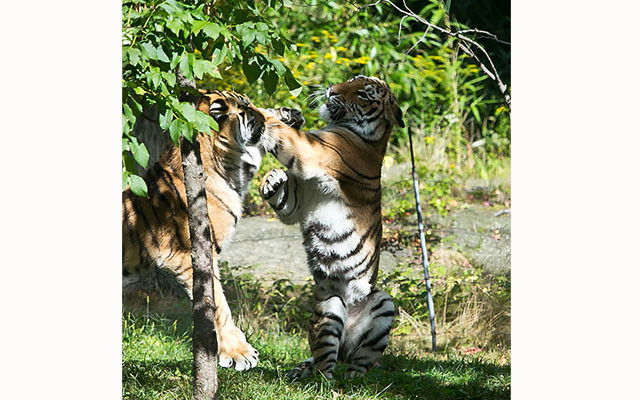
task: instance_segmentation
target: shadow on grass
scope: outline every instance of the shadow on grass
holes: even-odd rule
[[[394,394],[393,398],[416,399],[510,399],[510,367],[497,365],[475,359],[459,358],[446,360],[416,359],[386,354],[380,361],[380,365],[373,369],[364,377],[351,380],[344,379],[345,365],[340,365],[336,371],[336,380],[328,385],[333,389],[345,393],[366,393],[373,398],[381,394]],[[130,360],[123,362],[123,376],[128,382],[136,381],[135,386],[165,390],[171,386],[189,385],[191,380],[192,360],[158,360],[154,361],[138,360]],[[279,362],[265,353],[263,363],[266,367],[259,366],[241,374],[258,385],[260,381],[271,384],[283,381],[285,372],[294,365],[282,365],[277,368],[269,366],[276,366]],[[326,391],[327,383],[320,376],[316,376],[290,383],[292,389],[307,390],[309,386],[316,387],[318,392]],[[241,375],[237,372],[219,368],[219,376],[222,386],[232,385]]]
[[[440,360],[420,358],[410,358],[392,355],[384,355],[377,366],[364,377],[349,380],[344,378],[346,366],[340,363],[336,371],[335,380],[331,385],[333,389],[343,393],[366,392],[369,396],[377,398],[384,393],[394,393],[393,398],[414,399],[510,399],[510,367],[497,365],[477,359],[458,357],[446,360]],[[322,377],[316,376],[291,383],[303,387],[311,384],[320,387],[327,384]],[[264,378],[277,380],[283,378],[272,370],[264,371]],[[284,371],[294,367],[293,363],[282,369]]]

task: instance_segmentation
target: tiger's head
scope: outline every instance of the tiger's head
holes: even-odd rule
[[[220,128],[218,133],[218,137],[228,143],[233,143],[238,145],[243,150],[248,146],[256,146],[260,141],[265,131],[265,119],[261,111],[253,105],[247,97],[241,94],[230,91],[202,91],[196,107],[201,111],[210,115],[218,122]]]
[[[328,127],[337,126],[348,128],[367,142],[379,141],[385,134],[389,133],[394,123],[404,128],[402,113],[387,83],[377,78],[358,75],[345,82],[328,87],[325,92],[326,103],[321,106],[319,112],[321,118],[327,122]]]

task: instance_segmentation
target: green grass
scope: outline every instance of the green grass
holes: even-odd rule
[[[329,382],[318,376],[295,382],[288,381],[285,377],[286,371],[310,356],[306,336],[283,332],[277,322],[264,321],[265,326],[246,330],[248,339],[260,352],[260,361],[257,367],[244,373],[219,368],[219,397],[227,399],[401,399],[510,399],[510,364],[490,353],[480,355],[430,354],[422,351],[420,355],[400,351],[402,336],[392,337],[390,348],[378,363],[365,377],[353,380],[342,379],[346,367],[338,366],[335,381]],[[189,399],[191,395],[192,356],[191,351],[191,323],[186,312],[177,318],[165,318],[157,314],[139,317],[125,311],[123,315],[123,399]]]

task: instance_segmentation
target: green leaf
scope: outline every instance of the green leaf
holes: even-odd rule
[[[142,53],[143,55],[149,59],[156,60],[157,58],[157,50],[150,42],[146,42],[142,44],[141,43]]]
[[[193,142],[193,127],[190,123],[186,123],[181,126],[181,133],[189,142]]]
[[[212,58],[214,66],[217,66],[224,61],[225,57],[227,56],[228,50],[226,46],[214,50],[212,54]]]
[[[237,26],[236,29],[242,40],[242,47],[246,47],[250,44],[255,40],[257,31],[255,29],[255,25],[251,22],[246,22]]]
[[[181,102],[180,105],[180,110],[184,117],[188,122],[193,123],[196,121],[196,110],[192,103],[185,102]]]
[[[175,69],[180,60],[180,55],[177,53],[172,53],[172,58],[170,64],[170,66],[171,70]]]
[[[193,22],[191,31],[195,34],[199,33],[208,23],[207,21],[198,20]]]
[[[135,48],[129,48],[127,51],[128,55],[131,65],[135,66],[138,65],[139,60],[141,55],[141,51],[139,49]]]
[[[208,114],[206,115],[208,120],[210,129],[214,130],[215,131],[219,131],[219,126],[216,120],[209,115]],[[211,134],[210,130],[209,133],[210,134]]]
[[[478,123],[482,123],[480,114],[478,109],[475,105],[471,104],[470,107],[473,114],[475,118]]]
[[[162,76],[169,86],[173,87],[174,85],[175,87],[176,79],[176,75],[172,72],[164,72],[163,70],[162,75]]]
[[[210,129],[210,123],[208,119],[207,118],[208,115],[198,110],[196,110],[196,120],[194,124],[195,128],[200,132],[208,133]]]
[[[193,54],[185,54],[187,53],[183,54],[179,63],[180,69],[186,78],[190,80],[193,79],[193,73],[192,66],[193,64],[189,62],[189,56],[193,56]]]
[[[171,123],[173,119],[173,113],[172,111],[169,107],[165,112],[164,114],[160,114],[159,117],[159,124],[161,128],[161,129],[166,130],[171,126]]]
[[[135,162],[133,158],[125,154],[125,155],[122,156],[122,158],[124,165],[125,170],[131,173],[136,173]]]
[[[146,168],[149,160],[149,154],[147,149],[144,143],[139,143],[131,142],[130,146],[133,155],[136,162],[144,168]]]
[[[284,56],[285,48],[285,46],[282,40],[281,39],[277,39],[272,41],[272,46],[273,44],[274,49],[278,55],[283,56]]]
[[[276,73],[279,75],[277,76],[283,77],[287,70],[287,68],[278,60],[271,60],[272,65],[275,67]]]
[[[183,22],[180,19],[176,18],[172,18],[167,21],[166,26],[176,35],[180,34],[179,33],[181,29],[182,30],[184,26]]]
[[[255,62],[251,63],[250,62],[247,57],[245,57],[242,64],[242,68],[245,75],[249,84],[253,83],[260,77],[261,71],[259,64],[258,66],[255,56],[251,59]]]
[[[288,92],[294,97],[298,97],[300,94],[302,90],[302,87],[299,87],[299,88],[291,90]]]
[[[178,141],[180,137],[180,133],[182,128],[182,126],[184,123],[182,120],[176,119],[171,123],[169,130],[171,139],[175,145],[178,145]]]
[[[124,152],[129,150],[129,139],[127,138],[122,138],[122,151]]]
[[[206,65],[205,67],[205,62],[202,60],[195,60],[193,65],[193,69],[195,77],[198,79],[202,79],[202,77],[205,71]]]
[[[170,61],[168,57],[161,46],[158,46],[157,49],[157,60],[160,61],[164,62],[169,63]]]
[[[212,39],[215,40],[218,38],[221,32],[221,26],[213,22],[209,22],[204,26],[203,30],[206,35]]]
[[[220,70],[214,69],[208,72],[208,74],[212,77],[218,79],[223,79],[219,71]]]
[[[161,80],[161,72],[159,67],[155,67],[151,68],[148,74],[148,81],[153,87],[157,88],[160,86]]]
[[[127,103],[123,103],[123,114],[126,121],[131,122],[135,121],[135,116],[134,116],[131,108]]]
[[[289,89],[291,94],[296,97],[299,95],[302,89],[302,85],[295,78],[289,69],[285,74],[285,82],[287,85]]]
[[[262,79],[265,85],[265,88],[267,92],[270,96],[274,93],[277,87],[278,79],[278,75],[273,71],[275,70],[270,69],[263,74]]]
[[[130,186],[132,192],[138,196],[147,198],[148,196],[147,191],[147,187],[146,183],[140,176],[132,174],[129,178]]]

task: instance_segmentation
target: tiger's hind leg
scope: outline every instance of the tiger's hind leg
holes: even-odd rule
[[[343,334],[346,316],[346,309],[344,301],[339,296],[335,295],[317,302],[311,320],[311,324],[309,332],[309,342],[313,357],[300,364],[287,373],[287,378],[294,379],[305,377],[311,374],[314,370],[320,372],[328,379],[333,379],[333,371],[338,360],[338,355],[341,339]]]
[[[344,341],[340,350],[341,357],[348,365],[347,378],[364,375],[374,364],[382,354],[388,343],[388,337],[394,315],[394,307],[392,299],[387,293],[377,290],[370,294],[358,303],[349,306],[345,328]]]
[[[239,371],[247,370],[256,366],[259,359],[259,352],[247,342],[245,335],[240,329],[235,326],[220,280],[220,274],[216,259],[213,263],[214,302],[215,306],[215,328],[218,345],[218,359],[220,366],[227,368],[233,368]],[[163,269],[172,272],[185,289],[191,301],[192,297],[193,284],[190,253],[177,254],[174,259],[179,265],[164,265]]]

